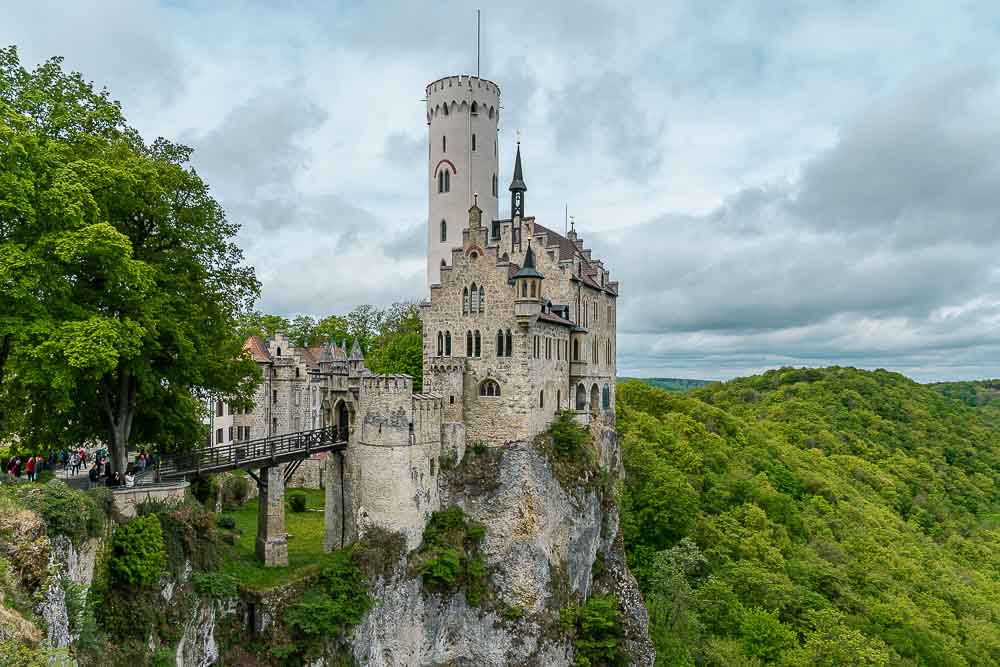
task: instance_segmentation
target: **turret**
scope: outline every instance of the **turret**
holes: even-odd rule
[[[495,83],[478,77],[463,75],[442,78],[428,85],[426,91],[429,150],[428,155],[429,198],[427,276],[427,286],[440,283],[440,267],[451,262],[451,249],[461,245],[463,229],[467,226],[467,212],[473,204],[474,193],[479,193],[479,204],[488,222],[498,218],[498,190],[497,185],[498,163],[497,136],[500,105],[500,89]]]
[[[515,314],[520,326],[527,327],[537,318],[540,312],[541,300],[541,287],[544,276],[538,272],[535,266],[535,257],[529,240],[527,250],[524,257],[523,265],[513,278],[515,293]]]

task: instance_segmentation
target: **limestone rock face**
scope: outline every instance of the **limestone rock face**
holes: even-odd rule
[[[97,556],[101,546],[100,540],[92,539],[85,542],[77,549],[70,540],[63,536],[57,536],[51,539],[48,569],[50,575],[41,600],[35,609],[45,622],[46,638],[55,647],[66,647],[79,638],[70,632],[70,623],[63,580],[67,579],[81,588],[85,595],[89,592]]]
[[[614,592],[619,599],[632,665],[653,665],[654,653],[648,634],[648,618],[635,582],[625,566],[615,505],[596,479],[564,489],[550,463],[534,444],[522,442],[477,455],[470,450],[461,464],[441,477],[441,506],[459,505],[468,516],[488,527],[482,547],[497,601],[489,609],[470,607],[461,592],[444,597],[423,592],[419,579],[408,577],[402,564],[388,580],[379,580],[372,592],[378,603],[351,635],[351,650],[359,663],[372,666],[461,665],[572,665],[572,646],[558,628],[559,610],[574,600],[586,599],[593,593]],[[606,430],[598,436],[599,453],[604,469],[620,475],[619,455],[613,431]],[[596,584],[592,572],[599,552],[605,561],[606,573]],[[519,620],[507,620],[501,611],[518,606],[524,613]]]

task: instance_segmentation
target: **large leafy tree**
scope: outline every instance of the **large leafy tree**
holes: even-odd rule
[[[113,469],[124,470],[129,443],[140,443],[168,450],[192,446],[200,440],[200,395],[210,392],[241,399],[250,396],[256,379],[255,365],[241,354],[236,327],[259,293],[259,284],[232,239],[238,227],[229,221],[190,162],[191,149],[160,139],[148,145],[126,123],[118,104],[75,73],[65,74],[56,58],[30,72],[20,65],[14,48],[0,49],[0,291],[0,397],[2,425],[27,447],[59,446],[99,436],[111,445]]]

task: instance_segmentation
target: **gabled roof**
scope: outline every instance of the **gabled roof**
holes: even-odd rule
[[[539,320],[571,327],[576,326],[573,322],[562,317],[554,312],[543,312],[539,316]]]
[[[252,359],[256,362],[268,362],[273,361],[262,338],[255,335],[247,339],[243,346],[243,350],[249,351]]]
[[[547,235],[549,244],[553,241],[557,243],[559,251],[558,256],[559,261],[572,259],[577,250],[574,242],[562,235],[536,222],[534,226],[536,234],[543,233]]]

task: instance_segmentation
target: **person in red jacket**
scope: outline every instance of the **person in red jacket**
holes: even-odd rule
[[[27,459],[25,466],[25,470],[28,481],[34,481],[35,477],[35,469],[36,463],[35,458],[32,456]]]

